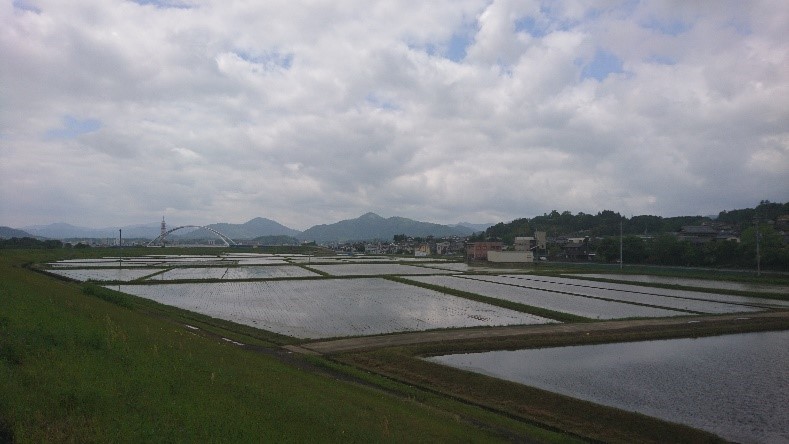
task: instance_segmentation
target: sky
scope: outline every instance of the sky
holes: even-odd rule
[[[714,215],[723,210],[755,207],[762,200],[789,202],[789,9],[784,0],[640,1],[433,0],[429,2],[349,0],[146,0],[1,0],[0,11],[0,224],[17,228],[60,221],[94,228],[167,221],[182,224],[239,223],[262,216],[296,229],[353,218],[368,212],[446,224],[461,222],[490,223],[560,211],[595,213],[608,209],[627,215]]]

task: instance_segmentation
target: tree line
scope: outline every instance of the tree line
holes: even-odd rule
[[[55,249],[63,247],[63,243],[59,240],[54,240],[50,239],[46,240],[41,240],[30,237],[15,237],[8,239],[0,239],[0,249]]]
[[[622,246],[624,263],[693,266],[733,267],[754,267],[756,262],[756,242],[758,230],[761,266],[776,269],[789,269],[789,247],[783,241],[782,236],[772,223],[780,216],[789,214],[789,203],[775,203],[764,200],[755,208],[743,209],[720,212],[717,217],[697,216],[664,217],[649,215],[641,215],[628,218],[617,212],[606,210],[594,214],[562,212],[554,211],[532,218],[520,218],[507,223],[499,223],[471,237],[470,241],[499,240],[508,245],[513,244],[515,237],[532,236],[538,231],[545,231],[549,238],[568,237],[586,237],[583,247],[584,253],[595,253],[596,261],[615,262],[619,260],[619,232],[623,233]],[[704,224],[726,227],[739,235],[740,242],[719,240],[700,243],[682,239],[676,235],[684,226],[698,226]],[[558,258],[562,257],[562,247],[554,243],[549,249],[549,255]]]
[[[665,217],[649,215],[641,215],[628,218],[617,212],[606,210],[599,212],[595,215],[581,212],[574,215],[568,211],[560,213],[556,211],[532,218],[520,218],[507,223],[502,222],[490,227],[485,231],[472,236],[472,240],[498,239],[507,244],[513,243],[516,236],[534,236],[535,231],[545,231],[549,237],[566,236],[584,236],[595,237],[620,235],[620,228],[625,235],[655,235],[678,232],[683,226],[718,223],[730,225],[734,230],[741,231],[753,226],[757,219],[762,223],[776,220],[779,216],[789,214],[789,203],[773,203],[764,199],[756,208],[726,211],[720,212],[716,218],[705,216],[693,216]]]
[[[740,242],[733,240],[722,240],[699,243],[683,240],[672,234],[662,234],[652,238],[645,238],[631,235],[622,237],[622,259],[625,264],[646,264],[676,266],[728,267],[735,268],[755,268],[757,259],[756,228],[750,227],[741,233]],[[789,269],[789,246],[785,245],[781,235],[768,224],[759,224],[759,248],[760,264],[764,269],[785,270]],[[596,252],[596,260],[611,263],[617,262],[620,257],[620,245],[618,236],[603,237],[589,240],[589,251]]]

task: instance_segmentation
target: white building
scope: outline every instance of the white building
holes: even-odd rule
[[[488,251],[487,258],[488,262],[509,263],[527,263],[534,262],[534,253],[531,251]]]

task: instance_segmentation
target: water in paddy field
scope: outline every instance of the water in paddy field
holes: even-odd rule
[[[354,279],[290,280],[275,280],[248,282],[232,281],[223,282],[146,285],[121,285],[117,290],[123,292],[210,316],[303,339],[368,335],[408,331],[419,331],[432,329],[510,325],[541,324],[553,322],[549,319],[469,300],[422,288],[378,278],[358,278]]]
[[[744,291],[769,293],[784,294],[789,294],[789,287],[783,286],[763,284],[722,281],[703,279],[697,279],[644,275],[591,274],[580,274],[574,276],[583,277],[605,279],[643,283],[651,283],[675,285],[690,287]]]
[[[712,432],[724,438],[740,442],[789,443],[789,331],[729,335],[694,339],[681,339],[512,351],[501,351],[433,357],[431,361],[481,373],[609,406],[645,414]]]

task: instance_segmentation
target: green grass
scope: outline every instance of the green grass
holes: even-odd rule
[[[11,251],[0,251],[0,439],[22,442],[168,441],[205,442],[285,441],[308,442],[500,441],[528,435],[528,439],[562,441],[568,437],[535,427],[531,431],[522,423],[442,397],[428,404],[397,392],[332,378],[294,366],[263,353],[247,351],[212,336],[196,334],[169,317],[183,314],[139,305],[135,299],[95,287],[58,280],[22,266],[27,263],[59,259],[65,254],[71,257],[107,256],[118,251]],[[234,329],[232,325],[201,320],[222,332]],[[156,254],[158,250],[144,249],[141,254]]]

